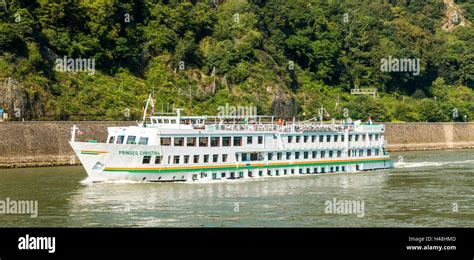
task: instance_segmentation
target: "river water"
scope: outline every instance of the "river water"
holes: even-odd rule
[[[38,204],[38,216],[9,214],[0,214],[0,227],[287,227],[474,227],[474,150],[448,150],[392,153],[392,158],[398,162],[395,169],[381,171],[357,173],[341,173],[242,180],[214,183],[132,183],[128,182],[90,183],[82,167],[56,167],[46,168],[0,169],[0,200],[36,200]],[[353,211],[330,211],[328,205],[351,201]]]

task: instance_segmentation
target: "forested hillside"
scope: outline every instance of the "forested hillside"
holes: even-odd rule
[[[209,0],[203,1],[127,0],[31,1],[5,0],[0,10],[0,82],[3,86],[0,96],[0,104],[9,112],[12,119],[55,120],[91,119],[95,120],[138,119],[149,92],[153,91],[157,98],[156,111],[171,110],[173,106],[184,108],[184,113],[216,115],[218,105],[257,106],[259,114],[273,114],[284,117],[297,116],[307,118],[315,116],[323,104],[332,117],[348,117],[365,119],[370,114],[378,121],[474,121],[474,2],[470,0],[457,0],[450,10],[450,0],[281,0]],[[420,71],[383,70],[382,59],[417,59]],[[81,72],[58,70],[58,60],[79,59],[93,60],[94,70]],[[378,97],[350,95],[350,90],[356,87],[378,89]]]

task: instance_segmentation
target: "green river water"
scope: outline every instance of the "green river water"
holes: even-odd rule
[[[403,163],[396,163],[396,168],[382,171],[355,173],[343,173],[267,178],[252,180],[241,180],[213,183],[138,183],[125,182],[91,183],[82,167],[68,167],[0,169],[0,200],[34,200],[38,202],[38,216],[10,214],[0,214],[0,227],[284,227],[474,227],[474,150],[448,150],[392,153],[394,162],[403,159]],[[363,216],[355,214],[339,214],[327,212],[326,202],[335,200],[340,201],[349,200],[364,203]]]

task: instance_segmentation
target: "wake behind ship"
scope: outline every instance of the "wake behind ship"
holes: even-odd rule
[[[242,120],[231,118],[199,116],[182,116],[179,109],[175,116],[144,116],[144,121],[136,126],[124,127],[109,127],[107,143],[85,142],[75,142],[75,135],[77,128],[73,128],[70,144],[90,177],[97,180],[124,180],[161,182],[230,180],[234,179],[272,177],[311,174],[352,172],[391,168],[390,155],[385,151],[384,124],[362,124],[358,122],[351,124],[326,124],[312,121],[298,122],[274,122],[272,117],[256,116]]]

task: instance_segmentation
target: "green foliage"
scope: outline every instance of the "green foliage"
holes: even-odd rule
[[[320,106],[324,105],[332,116],[343,119],[347,110],[352,119],[366,119],[370,115],[377,121],[462,121],[465,114],[469,120],[474,119],[474,30],[472,25],[457,28],[451,33],[441,31],[445,8],[442,0],[428,1],[379,1],[357,0],[335,1],[306,0],[230,1],[187,1],[135,0],[55,1],[37,0],[33,1],[8,1],[8,13],[0,9],[0,82],[9,75],[21,81],[28,116],[34,119],[49,118],[72,119],[87,115],[87,119],[124,119],[123,109],[130,109],[132,118],[137,120],[148,93],[153,91],[157,96],[157,111],[181,107],[188,113],[216,114],[218,105],[256,105],[261,114],[275,114],[287,118],[298,116],[307,118],[317,116]],[[95,59],[96,74],[92,75],[82,72],[67,73],[55,71],[55,58],[71,57]],[[385,72],[380,70],[381,60],[389,58],[415,58],[421,61],[420,75],[409,72]],[[376,88],[379,92],[379,97],[349,95],[353,86]],[[474,4],[467,0],[458,0],[466,18],[473,22]],[[459,112],[459,117],[451,117],[453,109]]]
[[[371,115],[374,121],[391,121],[391,118],[388,116],[386,108],[383,104],[381,100],[368,96],[359,96],[352,101],[347,103],[347,108],[349,109],[350,117],[355,119],[359,119],[366,120]]]
[[[426,95],[422,89],[416,89],[414,93],[413,93],[411,97],[415,98],[416,99],[421,99],[426,98]]]
[[[431,122],[440,122],[449,120],[449,113],[445,113],[442,108],[440,104],[433,100],[425,99],[420,102],[419,107],[421,118],[422,121]]]

